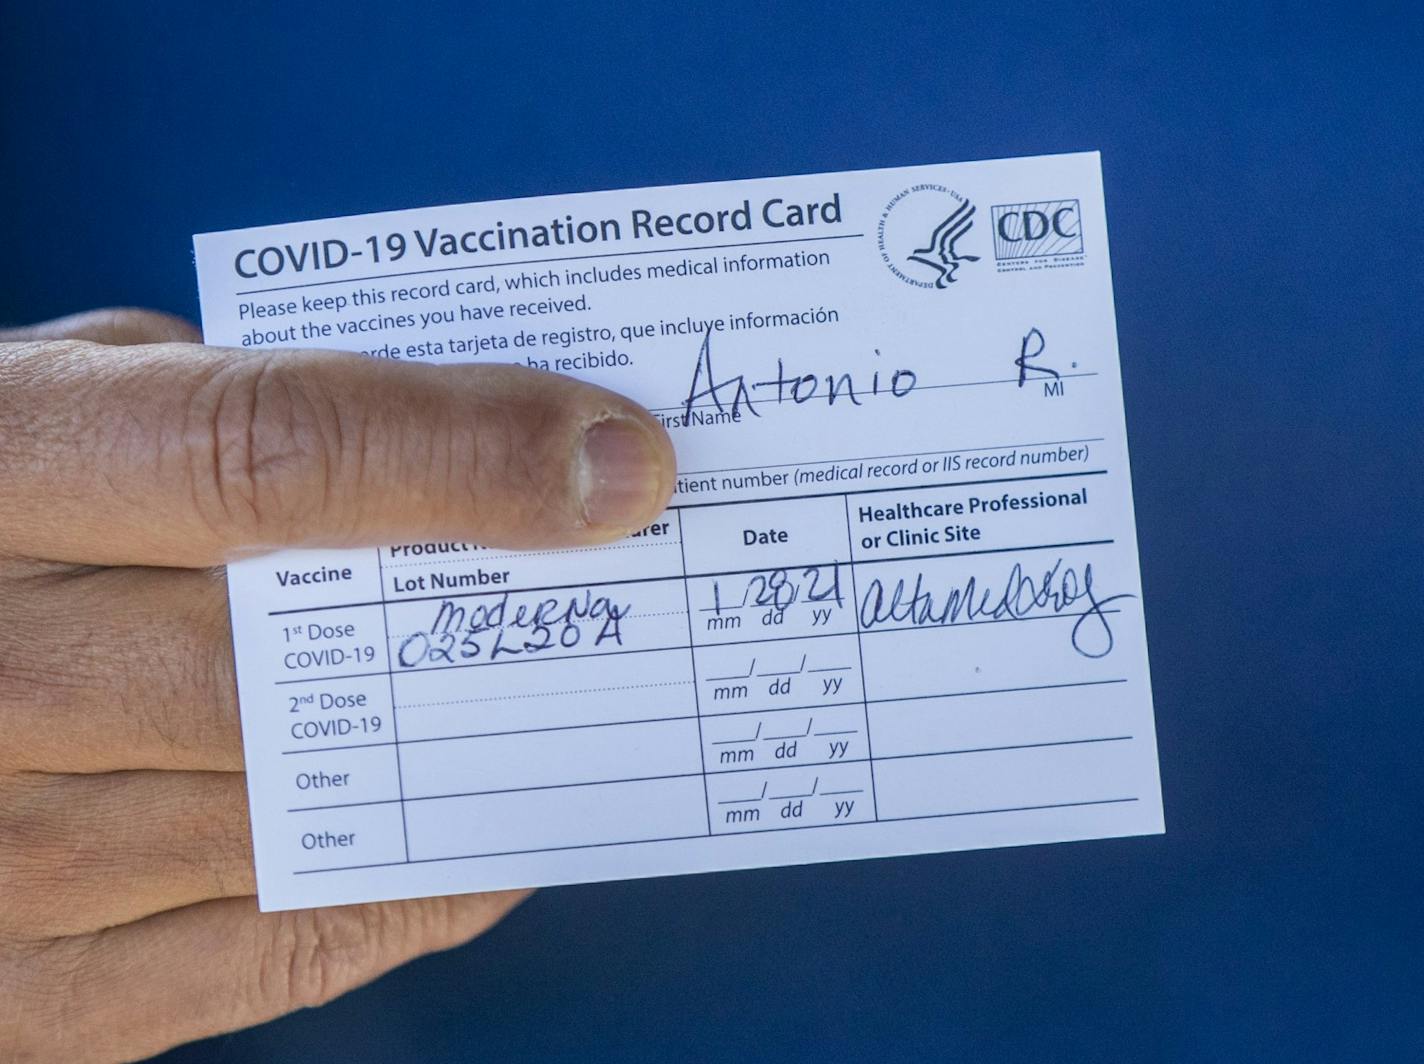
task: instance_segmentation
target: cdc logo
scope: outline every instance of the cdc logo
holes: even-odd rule
[[[1084,250],[1078,199],[1056,200],[991,206],[995,258],[1001,263],[1019,260],[1081,256]]]

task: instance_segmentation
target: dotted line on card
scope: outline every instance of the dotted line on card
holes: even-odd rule
[[[638,611],[621,615],[619,619],[623,620],[649,618],[669,616],[685,616],[686,610],[644,612]],[[435,634],[425,630],[413,631],[415,632],[392,633],[388,636],[389,641],[401,640],[416,635],[430,635]],[[475,634],[485,634],[497,630],[492,627]],[[460,629],[449,634],[456,635],[469,634]],[[563,623],[552,620],[545,626],[553,627],[555,623]],[[512,625],[504,625],[500,630],[512,627]],[[723,607],[723,609],[742,608],[740,607]],[[531,625],[520,626],[527,630]],[[578,618],[583,621],[589,618]],[[597,621],[603,618],[592,618]]]
[[[530,693],[478,697],[445,701],[413,703],[401,703],[397,708],[417,708],[434,707],[490,701],[503,701],[571,694],[592,693],[645,688],[652,688],[692,684],[691,680],[670,681],[579,689],[570,689]]]

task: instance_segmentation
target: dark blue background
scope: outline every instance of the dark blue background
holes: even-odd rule
[[[1103,151],[1168,829],[1160,837],[546,890],[483,941],[416,963],[329,1007],[172,1054],[168,1061],[377,1060],[1405,1061],[1424,1054],[1424,862],[1421,858],[1421,466],[1424,101],[1417,5],[1283,4],[1227,14],[1182,3],[1152,13],[1087,5],[934,4],[911,10],[783,3],[728,8],[660,2],[602,11],[534,3],[513,14],[465,3],[158,5],[10,4],[0,34],[1,319],[34,319],[99,304],[133,303],[196,314],[190,233],[435,203],[601,188],[1094,149]]]

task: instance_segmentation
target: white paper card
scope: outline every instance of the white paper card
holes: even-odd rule
[[[273,554],[229,566],[229,585],[260,899],[267,910],[505,888],[1162,832],[1163,826],[1099,160],[1094,153],[556,196],[402,211],[196,236],[204,334],[213,345],[340,348],[414,362],[511,361],[576,375],[629,394],[660,415],[676,443],[680,475],[673,506],[645,532],[606,548],[518,553],[448,542]]]

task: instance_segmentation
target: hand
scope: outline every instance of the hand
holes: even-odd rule
[[[148,312],[108,310],[0,335],[0,1000],[0,1060],[125,1060],[326,1001],[420,954],[457,945],[489,928],[523,897],[513,892],[269,914],[257,912],[224,578],[217,566],[244,553],[297,545],[355,545],[450,537],[510,548],[603,542],[649,523],[668,501],[675,467],[666,433],[643,409],[604,389],[517,366],[409,366],[338,353],[227,350],[204,347],[186,323]]]

